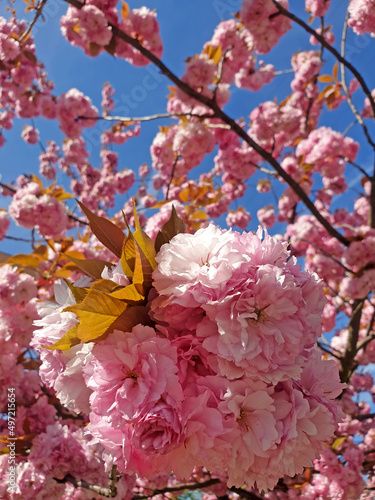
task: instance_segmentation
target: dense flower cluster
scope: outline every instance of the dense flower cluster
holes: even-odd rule
[[[128,332],[117,330],[98,342],[79,343],[67,351],[44,349],[63,337],[78,321],[74,314],[63,309],[75,303],[74,292],[61,283],[54,291],[57,304],[46,303],[41,310],[42,318],[31,345],[40,353],[42,364],[40,371],[43,381],[56,390],[57,395],[67,407],[90,416],[87,431],[94,443],[100,443],[106,451],[103,456],[109,467],[113,462],[123,472],[145,476],[173,470],[177,477],[187,480],[197,464],[226,473],[228,485],[273,488],[280,476],[298,474],[317,457],[325,440],[330,438],[342,414],[334,400],[342,390],[333,361],[323,361],[314,345],[321,331],[320,315],[325,302],[321,286],[314,275],[302,271],[294,259],[290,260],[285,245],[267,235],[225,231],[210,225],[194,234],[179,234],[162,247],[156,258],[158,264],[153,273],[154,289],[149,293],[151,326],[137,325]],[[119,264],[111,271],[104,271],[103,277],[124,286],[129,283]],[[89,281],[81,279],[75,287],[87,286]]]
[[[55,197],[48,194],[43,194],[40,184],[34,182],[30,182],[16,191],[9,206],[9,216],[19,225],[26,228],[31,228],[36,227],[41,235],[47,238],[53,238],[63,235],[67,229],[68,221],[66,206]]]

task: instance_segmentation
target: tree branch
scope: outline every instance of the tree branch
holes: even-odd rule
[[[16,193],[17,189],[4,183],[0,182],[0,187],[2,187],[4,189],[11,191],[12,193]]]
[[[334,357],[339,360],[341,360],[341,356],[333,353],[328,346],[325,345],[318,341],[317,344],[320,349]]]
[[[350,244],[345,236],[340,233],[324,218],[311,200],[298,183],[286,172],[272,155],[264,149],[249,136],[236,121],[223,112],[215,100],[200,93],[178,78],[162,61],[140,43],[138,39],[133,38],[111,23],[107,23],[111,28],[114,35],[129,44],[157,66],[165,76],[169,78],[177,87],[187,95],[193,98],[210,109],[214,112],[214,116],[220,119],[225,123],[241,138],[275,169],[279,176],[288,184],[314,216],[325,228],[329,234],[346,246]],[[83,8],[84,4],[77,0],[63,0],[67,3],[79,9]]]
[[[370,333],[373,327],[375,318],[375,307],[370,321],[367,329],[365,337],[357,346],[357,351],[358,353],[361,349],[365,349],[368,344],[373,340],[375,339],[375,333],[372,334]]]
[[[340,156],[345,162],[351,165],[361,172],[364,176],[365,177],[369,180],[371,180],[371,178],[369,174],[367,173],[365,169],[364,169],[359,165],[354,162],[351,161],[345,158]]]
[[[163,495],[164,493],[182,491],[186,490],[193,491],[199,489],[206,488],[213,485],[221,483],[221,480],[217,478],[213,478],[203,482],[196,482],[177,484],[170,487],[166,487],[162,489],[150,489],[150,494],[145,495],[141,494],[137,494],[132,497],[132,500],[143,500],[159,494]]]
[[[334,262],[344,269],[344,270],[352,275],[353,271],[347,267],[341,262],[332,255],[327,252],[315,244],[311,242],[308,240],[302,238],[300,241],[305,242],[312,246],[318,251],[328,258],[329,258]]]
[[[241,497],[250,500],[258,500],[263,498],[250,491],[248,491],[244,489],[235,487],[231,487],[230,490],[231,491],[237,494]]]
[[[361,86],[364,92],[369,99],[370,104],[373,111],[375,117],[375,102],[367,85],[363,78],[356,68],[348,61],[333,47],[325,40],[324,36],[319,34],[306,23],[295,15],[286,9],[276,0],[272,0],[277,9],[284,15],[290,19],[303,28],[310,34],[314,36],[319,42],[323,46],[341,63],[350,70],[357,79]]]
[[[168,118],[191,117],[195,117],[203,119],[209,118],[213,118],[216,116],[213,114],[197,114],[186,112],[188,113],[161,113],[147,116],[139,117],[132,117],[110,116],[99,116],[94,118],[90,117],[82,116],[78,116],[75,120],[103,120],[108,121],[131,122],[145,122],[160,119]]]
[[[62,479],[54,478],[56,482],[60,483],[64,483],[68,482],[72,484],[76,488],[80,487],[94,492],[98,494],[108,498],[112,498],[116,497],[117,493],[116,483],[117,483],[121,476],[117,476],[117,470],[115,465],[113,465],[110,472],[109,479],[109,483],[108,487],[104,487],[97,485],[93,485],[83,480],[78,480],[71,475],[72,474],[68,474]]]
[[[169,192],[171,184],[173,179],[176,166],[179,159],[179,157],[177,154],[175,160],[173,164],[170,178],[169,182],[167,186],[167,189],[166,193],[165,200],[168,201]]]
[[[366,126],[360,114],[356,108],[350,96],[346,82],[345,73],[345,67],[343,63],[340,64],[341,76],[341,81],[342,87],[345,93],[348,104],[354,115],[357,121],[362,127],[367,140],[371,146],[375,149],[375,144],[372,139]],[[345,59],[345,50],[347,30],[348,27],[347,23],[349,16],[349,12],[347,12],[346,17],[344,23],[341,42],[341,56]]]
[[[48,0],[41,0],[41,1],[37,8],[36,9],[36,14],[34,18],[29,25],[27,29],[18,40],[20,44],[27,40],[31,32],[33,27],[41,15],[44,7],[47,1]]]
[[[359,336],[359,332],[361,316],[364,303],[364,299],[356,299],[353,304],[352,309],[352,313],[349,321],[348,328],[348,332],[349,332],[346,350],[343,356],[341,356],[340,371],[340,378],[342,382],[348,382],[350,378],[352,372],[353,364],[354,359],[358,351],[357,345]]]

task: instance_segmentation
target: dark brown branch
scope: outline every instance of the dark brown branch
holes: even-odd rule
[[[98,116],[94,118],[92,117],[80,116],[76,117],[76,120],[103,120],[107,121],[130,122],[145,122],[160,119],[170,118],[189,117],[194,117],[202,119],[212,118],[215,115],[211,114],[198,114],[192,113],[186,112],[188,113],[161,113],[147,116],[139,117],[132,117],[110,116]]]
[[[371,180],[371,178],[369,174],[360,166],[356,163],[355,162],[351,161],[344,157],[339,157],[345,160],[345,162],[349,164],[361,172],[367,179]]]
[[[89,226],[89,223],[85,221],[78,218],[72,214],[68,214],[68,217],[73,220],[83,225]]]
[[[320,342],[317,343],[317,344],[320,349],[334,357],[339,360],[341,360],[341,356],[333,353],[328,346],[325,345]]]
[[[175,160],[173,164],[170,179],[167,188],[165,199],[167,201],[168,199],[170,187],[173,179],[176,166],[179,159],[179,157],[177,154]]]
[[[214,113],[212,117],[218,118],[228,125],[241,138],[275,169],[278,174],[293,190],[318,221],[323,225],[329,234],[346,246],[349,246],[349,241],[340,233],[324,218],[311,200],[298,183],[286,172],[272,155],[265,150],[248,135],[237,122],[221,110],[215,100],[200,93],[178,78],[162,61],[146,48],[136,39],[127,34],[111,23],[107,23],[111,28],[114,35],[129,44],[157,66],[165,76],[169,79],[181,90],[187,95],[193,98],[213,111]],[[63,0],[67,3],[79,9],[83,7],[84,4],[77,0]]]
[[[0,182],[0,187],[1,187],[14,193],[16,193],[17,189],[12,187],[7,184]]]
[[[341,358],[340,369],[340,378],[342,382],[348,382],[350,378],[352,372],[354,359],[358,351],[357,346],[359,335],[360,323],[364,302],[363,298],[362,300],[356,299],[353,304],[352,309],[352,313],[349,321],[348,328],[348,339],[345,352]]]
[[[62,479],[53,478],[59,483],[64,483],[68,482],[72,484],[76,488],[80,487],[94,492],[105,497],[109,498],[113,498],[117,496],[117,491],[116,484],[121,476],[117,476],[116,466],[112,466],[110,473],[109,479],[109,483],[108,487],[104,487],[97,485],[93,485],[88,483],[84,480],[78,480],[71,475],[72,474],[68,474]]]
[[[34,242],[34,240],[22,238],[10,236],[7,235],[3,237],[6,239],[8,239],[10,240],[23,242],[32,243]]]
[[[363,78],[356,68],[348,61],[333,47],[325,40],[324,36],[319,34],[306,23],[302,20],[279,4],[278,0],[272,0],[274,4],[281,13],[290,19],[303,28],[310,34],[314,36],[318,40],[320,44],[324,46],[337,60],[350,70],[355,77],[356,77],[364,92],[369,99],[370,104],[375,117],[375,102],[371,94],[371,92]]]
[[[230,491],[231,491],[238,494],[241,497],[250,500],[258,500],[262,498],[254,493],[243,489],[242,488],[232,487],[231,486]]]
[[[328,258],[329,258],[334,262],[344,269],[344,270],[352,275],[353,273],[353,271],[347,267],[341,262],[330,254],[315,244],[306,239],[302,239],[299,241],[305,242],[312,246],[318,251],[320,252]]]
[[[221,480],[217,478],[213,478],[203,482],[197,482],[177,484],[170,487],[166,487],[162,489],[150,489],[150,493],[146,495],[141,494],[137,494],[132,497],[132,500],[143,500],[159,494],[163,495],[164,493],[182,491],[187,490],[192,491],[212,486],[221,482]]]
[[[352,418],[360,421],[364,421],[368,419],[372,419],[375,418],[375,413],[371,413],[369,414],[362,414],[354,416],[352,416]]]
[[[357,351],[358,353],[361,349],[365,349],[368,344],[373,340],[375,339],[375,335],[374,333],[372,334],[370,333],[374,325],[375,315],[375,307],[369,324],[366,333],[365,337],[357,346]]]

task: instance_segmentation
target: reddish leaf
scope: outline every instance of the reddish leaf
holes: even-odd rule
[[[98,216],[92,212],[80,202],[77,199],[77,202],[86,216],[88,218],[91,230],[103,245],[110,250],[119,258],[121,257],[122,249],[125,237],[123,231],[117,226],[110,221],[102,217]]]

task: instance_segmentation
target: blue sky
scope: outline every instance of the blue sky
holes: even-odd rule
[[[40,19],[34,29],[38,58],[44,62],[49,76],[56,84],[55,95],[75,87],[90,97],[99,110],[103,83],[109,80],[116,90],[116,98],[119,102],[115,114],[139,116],[165,111],[168,80],[153,67],[135,68],[125,61],[116,59],[105,53],[95,58],[86,57],[82,50],[67,43],[60,33],[59,18],[66,12],[67,4],[62,0],[48,0],[44,10],[45,22]],[[204,43],[210,39],[217,24],[222,20],[228,19],[240,9],[241,0],[162,0],[146,1],[130,0],[129,5],[131,9],[144,5],[157,11],[164,45],[163,61],[178,75],[183,75],[186,58],[200,52]],[[20,137],[23,127],[28,121],[16,121],[13,130],[5,132],[6,144],[0,151],[0,171],[4,182],[9,182],[22,173],[38,172],[39,145],[29,146]],[[277,77],[260,92],[254,93],[233,88],[231,102],[224,108],[233,118],[246,117],[261,102],[276,98],[281,102],[289,92],[292,75],[287,73]],[[140,137],[129,141],[124,145],[115,149],[120,152],[120,169],[127,167],[137,170],[143,162],[150,164],[149,147],[160,125],[172,122],[168,120],[142,124]],[[347,47],[348,58],[363,74],[371,88],[375,88],[375,41],[368,36],[360,38],[349,31]],[[294,26],[271,53],[263,57],[265,62],[272,62],[278,71],[289,69],[292,54],[298,50],[308,50],[315,49],[309,43],[309,37],[300,27]],[[255,187],[258,177],[249,180],[249,189],[246,196],[238,202],[251,212],[253,220],[248,228],[255,229],[257,225],[256,212],[258,208],[274,201],[272,196],[252,196],[251,187]],[[338,111],[323,114],[320,124],[343,132],[353,120],[352,114],[344,104]],[[326,19],[326,25],[337,25],[335,47],[339,45],[346,2],[333,0],[331,9]],[[91,153],[91,161],[94,166],[99,166],[99,134],[105,124],[99,123],[92,129],[86,129],[84,137]],[[63,136],[55,122],[37,118],[35,123],[41,134],[41,139],[44,144],[51,138],[61,144]],[[27,250],[27,246],[4,240],[0,243],[1,251],[12,253]],[[372,165],[372,157],[368,148],[364,147],[357,161],[365,168]],[[290,0],[290,7],[293,12],[308,20],[301,0]],[[192,173],[205,169],[211,169],[214,154],[206,158],[202,166]],[[25,2],[16,0],[14,5],[20,17],[24,17]],[[27,237],[27,232],[13,225],[8,234]],[[356,125],[350,132],[350,136],[363,142],[360,128]],[[364,95],[358,90],[355,101],[360,109],[363,105]],[[352,169],[348,171],[352,184],[358,184],[357,172]],[[346,195],[337,203],[350,204],[353,195]],[[324,56],[329,64],[327,71],[331,73],[332,59],[326,51]],[[0,6],[0,15],[7,15],[5,9],[7,2],[3,0]],[[0,205],[5,208],[10,198],[0,198]],[[314,21],[313,27],[318,27],[318,21]],[[62,182],[63,178],[60,173],[58,181]],[[29,13],[26,18],[32,19]]]

